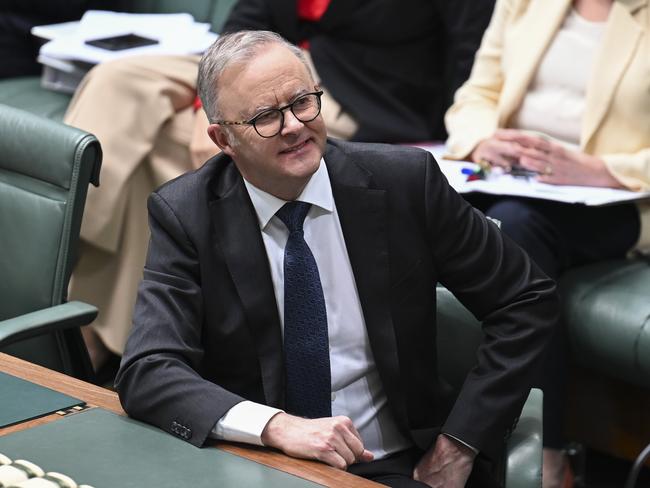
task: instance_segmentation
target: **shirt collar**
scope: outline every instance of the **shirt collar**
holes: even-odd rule
[[[312,176],[303,190],[296,200],[308,203],[321,208],[326,212],[332,213],[334,208],[334,201],[328,171],[322,157],[317,171]],[[249,182],[244,177],[244,183],[256,212],[261,230],[264,229],[271,219],[276,213],[286,202],[258,188]]]

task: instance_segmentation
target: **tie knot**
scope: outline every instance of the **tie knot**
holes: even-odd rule
[[[312,204],[298,201],[292,201],[287,203],[277,211],[276,215],[280,218],[290,232],[298,231],[302,231],[303,223],[306,216]]]

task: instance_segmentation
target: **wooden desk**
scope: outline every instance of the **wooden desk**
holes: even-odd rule
[[[263,448],[214,441],[214,447],[294,475],[331,487],[370,488],[384,486],[330,467],[318,462],[295,459],[278,452]],[[100,407],[121,415],[126,415],[121,406],[116,393],[31,363],[0,353],[0,371],[10,374],[75,397],[84,401],[92,407]],[[60,416],[55,413],[47,416],[0,429],[0,436],[58,420]]]

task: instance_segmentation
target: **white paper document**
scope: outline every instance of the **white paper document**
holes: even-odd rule
[[[53,39],[41,47],[40,54],[46,57],[67,60],[75,60],[95,64],[123,57],[142,54],[173,55],[200,54],[217,39],[217,34],[210,32],[210,25],[206,23],[196,23],[190,14],[135,14],[105,11],[87,11],[75,27],[70,24],[63,26],[58,30],[41,26],[34,28],[34,34],[44,34]],[[157,40],[157,44],[114,51],[88,45],[86,41],[119,35],[134,34]]]
[[[439,166],[453,188],[460,193],[482,192],[487,194],[516,196],[551,200],[560,202],[596,206],[612,204],[645,199],[650,199],[650,192],[637,192],[599,187],[559,185],[554,185],[537,182],[534,177],[521,177],[495,171],[486,179],[467,181],[467,172],[478,170],[478,165],[471,162],[446,160],[442,157],[446,153],[444,144],[422,144],[416,146],[432,152]]]

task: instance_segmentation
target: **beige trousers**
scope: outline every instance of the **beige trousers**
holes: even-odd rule
[[[69,298],[90,303],[99,308],[99,314],[92,326],[108,349],[117,354],[122,353],[131,328],[133,310],[144,264],[149,237],[146,203],[148,195],[157,187],[191,168],[189,145],[196,115],[191,107],[196,94],[197,56],[140,56],[101,64],[89,72],[75,94],[64,119],[67,124],[94,133],[102,145],[103,159],[99,188],[90,187],[82,223],[80,254],[69,286]],[[354,121],[342,111],[336,102],[327,93],[323,96],[322,110],[329,135],[348,139],[357,130]]]

